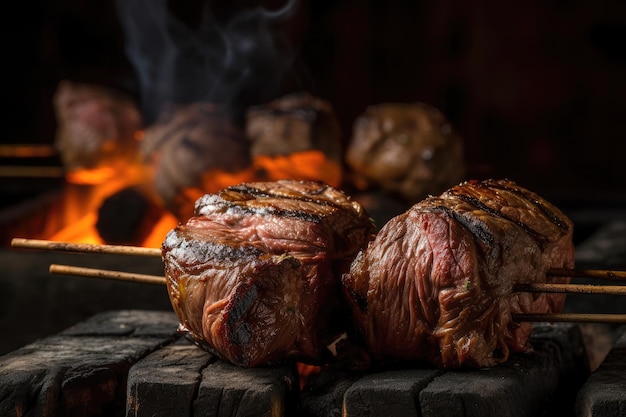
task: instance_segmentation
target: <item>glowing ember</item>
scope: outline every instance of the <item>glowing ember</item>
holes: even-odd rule
[[[63,213],[58,214],[64,218],[61,223],[69,225],[46,239],[77,243],[105,243],[95,227],[98,221],[98,210],[106,199],[126,187],[137,186],[143,189],[150,188],[153,174],[148,166],[140,164],[120,161],[116,166],[110,165],[88,170],[84,169],[73,171],[67,174],[67,183]],[[216,169],[209,170],[203,175],[200,186],[184,188],[179,197],[190,205],[187,209],[190,216],[193,211],[192,204],[204,194],[217,192],[229,186],[252,181],[270,181],[282,179],[316,180],[337,187],[341,184],[342,170],[338,163],[326,157],[323,152],[316,150],[308,150],[285,155],[261,155],[254,158],[250,167],[239,172],[231,173]],[[142,242],[141,247],[160,247],[165,235],[181,221],[173,214],[163,209],[163,214]],[[137,132],[137,139],[141,138],[141,132]]]
[[[320,372],[322,368],[320,366],[310,365],[298,362],[296,366],[298,372],[300,389],[304,389],[306,387],[309,377]]]

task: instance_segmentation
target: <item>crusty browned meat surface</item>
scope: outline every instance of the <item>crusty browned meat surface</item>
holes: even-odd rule
[[[169,233],[162,246],[162,251],[171,303],[180,321],[180,330],[195,342],[227,361],[243,367],[255,367],[292,359],[315,364],[323,362],[328,353],[326,346],[342,331],[341,324],[346,315],[342,310],[340,276],[347,271],[354,256],[373,238],[374,226],[361,206],[336,189],[320,183],[285,180],[274,182],[247,183],[225,189],[215,194],[207,194],[196,202],[195,215]]]
[[[253,156],[264,155],[284,155],[311,150],[319,150],[332,160],[341,161],[343,156],[342,135],[340,123],[332,105],[327,101],[306,92],[298,92],[283,96],[271,102],[250,107],[246,114],[246,134],[251,142],[251,152]]]
[[[211,103],[198,102],[184,105],[172,106],[163,112],[154,124],[146,128],[144,139],[141,144],[141,155],[146,165],[150,167],[153,175],[153,184],[155,192],[162,201],[165,207],[182,222],[192,216],[195,199],[204,193],[215,192],[222,187],[210,188],[204,180],[206,175],[217,176],[221,173],[238,173],[248,168],[251,163],[249,144],[244,135],[243,130],[236,125],[226,111]],[[220,184],[217,179],[210,184]]]
[[[138,152],[135,134],[143,128],[142,119],[138,107],[131,97],[121,91],[98,85],[65,80],[60,82],[54,94],[53,103],[57,124],[55,143],[66,169],[70,171],[103,167],[117,167],[119,163],[127,163],[134,162]]]
[[[353,262],[350,273],[343,275],[344,290],[351,305],[356,326],[375,361],[395,360],[426,361],[445,368],[490,366],[507,360],[510,352],[522,352],[530,349],[527,340],[532,327],[530,323],[519,324],[512,320],[512,313],[547,313],[560,311],[566,298],[560,294],[513,293],[512,288],[515,283],[546,282],[548,268],[574,267],[573,224],[561,211],[539,196],[507,180],[468,181],[453,187],[437,197],[429,197],[387,223],[368,246]],[[554,282],[567,282],[569,278],[562,278]]]
[[[353,171],[354,182],[361,188],[376,188],[385,192],[399,196],[410,203],[415,203],[431,194],[436,195],[464,179],[465,169],[463,142],[441,112],[428,104],[419,103],[384,103],[370,106],[355,121],[352,135],[346,149],[346,162]]]

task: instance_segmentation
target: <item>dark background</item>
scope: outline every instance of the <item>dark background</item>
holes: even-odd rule
[[[559,202],[583,201],[601,204],[621,204],[626,195],[626,175],[624,171],[626,116],[626,4],[622,1],[483,1],[464,4],[454,1],[343,1],[312,0],[301,2],[297,14],[283,28],[299,54],[297,68],[300,86],[330,101],[335,107],[348,139],[353,119],[370,104],[393,101],[424,101],[441,109],[464,138],[470,176],[509,177]],[[3,143],[52,143],[56,124],[50,99],[61,79],[101,83],[139,94],[133,69],[124,53],[124,36],[112,1],[59,0],[50,2],[17,2],[18,11],[7,18],[8,35],[4,37],[6,104]],[[213,9],[224,16],[258,1],[213,2]],[[200,1],[176,2],[180,17],[193,22]]]

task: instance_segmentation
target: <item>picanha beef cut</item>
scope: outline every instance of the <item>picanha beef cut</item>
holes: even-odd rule
[[[193,341],[224,360],[243,367],[263,366],[291,359],[313,364],[323,363],[331,354],[326,346],[342,332],[347,315],[341,300],[341,274],[347,272],[354,257],[373,238],[374,225],[362,206],[334,188],[318,182],[282,180],[274,182],[245,183],[227,188],[215,194],[207,194],[196,202],[194,216],[168,234],[162,246],[162,252],[171,304],[180,321],[180,331]]]
[[[344,290],[350,302],[356,326],[374,362],[405,361],[425,361],[443,368],[472,367],[488,367],[507,360],[510,352],[524,352],[530,349],[527,341],[532,323],[516,323],[511,316],[517,313],[548,313],[561,311],[565,295],[512,292],[515,283],[546,282],[548,268],[570,268],[574,267],[573,224],[560,210],[536,194],[508,180],[465,181],[436,197],[429,197],[393,219],[381,228],[376,238],[356,258],[349,273],[343,275]],[[551,282],[568,282],[570,278],[560,278]]]
[[[384,103],[370,106],[354,120],[353,132],[346,149],[346,163],[352,170],[353,181],[359,189],[374,188],[401,198],[410,204],[414,204],[431,194],[436,195],[461,181],[465,176],[464,146],[463,141],[441,111],[425,103],[416,102],[412,103]]]

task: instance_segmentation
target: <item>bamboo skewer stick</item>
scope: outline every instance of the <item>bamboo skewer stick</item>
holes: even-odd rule
[[[513,287],[513,291],[518,292],[530,292],[557,293],[580,294],[594,294],[617,295],[626,295],[626,286],[589,285],[587,284],[572,284],[550,283],[526,283],[522,284],[515,284]]]
[[[0,177],[39,178],[57,178],[64,177],[65,173],[63,167],[47,166],[0,166]]]
[[[161,276],[140,274],[98,269],[55,264],[50,264],[50,273],[67,275],[82,276],[136,282],[161,285],[166,285],[166,278]],[[587,313],[553,313],[549,314],[513,314],[513,320],[521,322],[567,322],[590,323],[626,323],[626,314],[609,314]],[[626,287],[619,287],[625,289]]]
[[[21,248],[47,250],[86,253],[96,253],[117,254],[156,257],[161,257],[161,252],[160,248],[149,248],[132,246],[62,242],[36,239],[17,238],[13,238],[10,245],[15,248]],[[548,270],[548,276],[557,277],[567,277],[598,278],[618,280],[626,280],[626,271],[587,269],[570,269],[557,268]]]
[[[626,323],[626,314],[593,313],[549,313],[547,314],[513,314],[513,320],[520,322],[562,322],[585,323],[607,323],[622,324]]]
[[[114,254],[153,257],[161,257],[161,250],[158,248],[148,248],[132,246],[95,244],[79,243],[70,243],[35,239],[13,238],[10,245],[15,248],[21,248],[60,251],[85,253]]]
[[[161,257],[161,250],[158,248],[149,248],[132,246],[78,243],[72,243],[35,239],[17,238],[13,238],[10,245],[15,248],[21,248],[60,251],[87,253],[98,253],[130,255],[154,257]],[[548,270],[548,276],[559,277],[603,278],[613,280],[626,280],[626,271],[587,269],[568,269],[556,268]]]
[[[99,269],[56,264],[51,264],[48,271],[53,274],[67,275],[89,277],[126,281],[150,284],[166,285],[166,278],[162,276],[125,272]]]
[[[6,144],[4,145],[0,145],[0,157],[5,158],[24,158],[49,157],[56,156],[59,152],[54,146],[45,144]]]
[[[115,245],[81,244],[32,239],[14,238],[11,242],[11,247],[85,253],[116,254],[153,257],[161,257],[161,250],[157,248],[149,248]],[[166,278],[162,276],[150,275],[80,267],[65,265],[51,264],[49,273],[119,280],[162,285],[166,285]],[[514,285],[513,289],[517,292],[535,292],[585,294],[626,295],[626,286],[611,286],[587,284],[532,283]],[[527,322],[568,322],[591,323],[626,323],[626,314],[568,313],[555,313],[551,314],[513,314],[513,320]],[[626,271],[553,269],[548,271],[548,276],[558,276],[600,278],[620,280],[626,279]]]
[[[587,269],[559,269],[555,268],[548,271],[548,276],[559,277],[570,277],[593,278],[599,278],[613,280],[622,280],[626,279],[626,271],[605,270]]]

